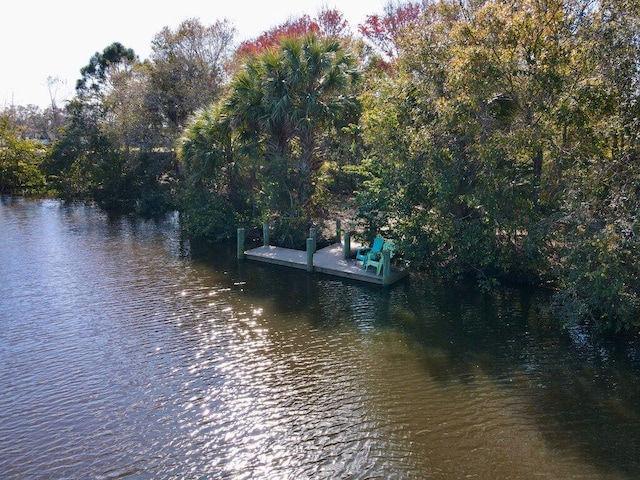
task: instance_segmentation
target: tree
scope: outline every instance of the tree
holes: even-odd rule
[[[319,11],[316,18],[316,22],[318,26],[318,31],[320,35],[329,37],[340,38],[350,37],[350,31],[348,22],[340,11],[336,9],[331,9],[324,5]]]
[[[9,116],[3,113],[0,117],[0,193],[5,194],[31,195],[44,193],[46,179],[39,168],[46,153],[46,147],[37,141],[22,138],[20,130],[13,122]]]
[[[52,130],[57,137],[57,132],[63,127],[63,114],[57,103],[58,87],[66,83],[58,77],[53,77],[49,76],[47,79],[47,84],[50,100],[50,104],[47,112],[50,119]]]
[[[226,68],[235,30],[226,20],[207,27],[195,19],[184,20],[175,32],[166,27],[153,38],[151,58],[141,64],[133,51],[116,42],[91,57],[89,63],[81,69],[81,78],[77,83],[76,96],[68,105],[69,125],[54,147],[46,168],[60,195],[66,198],[92,198],[105,208],[149,214],[156,214],[172,207],[171,195],[174,190],[177,171],[175,144],[185,124],[193,113],[215,101],[223,91],[226,78]]]
[[[640,57],[640,8],[637,3],[622,0],[600,2],[599,8],[589,11],[581,24],[582,58],[588,73],[581,80],[573,102],[565,106],[564,117],[572,121],[563,136],[564,143],[577,146],[573,160],[566,172],[567,186],[560,217],[553,232],[555,237],[565,239],[559,245],[557,271],[559,285],[554,304],[555,310],[575,322],[586,318],[602,329],[636,329],[640,324],[640,220],[638,216],[640,209],[640,124],[640,77],[639,73]]]
[[[7,117],[19,132],[22,138],[34,139],[47,144],[55,138],[63,125],[64,120],[64,116],[57,112],[57,124],[54,120],[54,116],[48,107],[44,112],[38,106],[34,105],[19,106],[19,105],[5,109],[2,114]]]
[[[102,96],[108,93],[111,87],[111,77],[118,74],[119,72],[129,70],[137,60],[137,56],[133,50],[125,47],[120,42],[115,42],[104,49],[102,53],[97,52],[90,58],[89,63],[80,69],[81,77],[76,84],[76,92],[88,99],[89,97],[94,96],[96,102],[100,102]]]
[[[395,59],[398,55],[399,41],[404,29],[417,23],[421,14],[425,7],[423,2],[418,2],[394,3],[390,0],[386,5],[384,11],[384,15],[368,15],[364,23],[359,26],[360,33],[389,59]]]
[[[323,162],[318,147],[318,140],[321,133],[334,127],[355,103],[355,97],[349,93],[357,77],[354,60],[337,40],[308,35],[303,37],[283,37],[278,50],[268,49],[261,54],[248,60],[244,69],[232,80],[231,91],[226,107],[233,124],[248,134],[262,138],[267,161],[273,165],[280,165],[279,188],[289,201],[286,210],[291,214],[305,209],[314,194],[314,178]]]
[[[301,37],[284,37],[277,48],[268,48],[258,55],[248,57],[243,67],[232,78],[227,95],[217,104],[200,112],[186,130],[179,150],[183,183],[181,211],[191,232],[213,238],[230,234],[228,228],[238,221],[255,222],[270,216],[290,219],[303,236],[305,223],[313,216],[313,202],[319,170],[327,150],[324,138],[351,122],[357,110],[354,85],[358,77],[355,61],[338,40],[309,35]]]
[[[236,30],[226,19],[205,27],[198,19],[189,19],[182,22],[175,31],[165,27],[153,39],[150,60],[148,64],[149,86],[147,102],[149,109],[157,115],[162,122],[170,126],[173,132],[170,136],[172,141],[176,138],[188,119],[197,109],[205,107],[216,100],[221,94],[226,77],[226,65],[229,59]]]
[[[305,15],[296,18],[294,17],[290,18],[286,21],[264,32],[256,38],[242,42],[238,48],[237,52],[237,56],[241,58],[258,55],[271,48],[278,48],[283,39],[287,37],[301,37],[309,35],[317,35],[321,37],[340,38],[346,38],[350,36],[348,22],[340,11],[323,6],[318,12],[315,18]]]
[[[132,49],[125,48],[121,43],[114,42],[100,53],[96,52],[90,59],[88,64],[80,70],[81,76],[76,85],[76,96],[66,107],[69,123],[53,146],[50,156],[44,166],[53,186],[63,198],[96,199],[104,208],[132,211],[137,193],[135,169],[129,168],[130,152],[127,148],[121,148],[116,133],[119,119],[111,101],[123,79],[132,76],[138,58]]]
[[[224,114],[221,101],[201,111],[185,131],[178,154],[181,163],[180,204],[181,227],[193,237],[218,240],[231,236],[237,222],[250,216],[251,207],[244,204],[243,195],[238,185],[242,182],[239,167],[242,162],[241,153],[235,144],[237,137],[231,129],[229,120]]]
[[[249,56],[255,56],[261,54],[266,50],[272,48],[277,48],[283,39],[287,37],[299,37],[312,34],[317,34],[320,30],[317,22],[307,15],[296,18],[290,18],[285,22],[264,32],[255,39],[242,42],[238,48],[237,55],[242,58]]]
[[[411,265],[452,276],[474,274],[481,287],[490,288],[496,280],[515,279],[556,289],[554,307],[567,319],[590,319],[595,325],[618,329],[640,325],[640,285],[638,227],[638,154],[640,147],[638,128],[640,44],[637,33],[640,18],[637,4],[623,0],[593,3],[549,0],[458,2],[446,0],[428,5],[417,23],[401,31],[396,69],[391,76],[374,76],[363,98],[363,133],[369,153],[359,196],[363,225],[396,237]]]

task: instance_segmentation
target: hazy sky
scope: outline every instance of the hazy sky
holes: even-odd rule
[[[352,32],[369,15],[382,12],[386,0],[173,0],[166,2],[142,0],[112,0],[105,2],[96,2],[72,0],[11,0],[3,5],[0,17],[0,110],[8,106],[34,104],[44,108],[51,104],[47,77],[58,77],[62,82],[57,85],[56,102],[60,107],[71,96],[81,68],[87,65],[91,56],[116,41],[133,50],[142,60],[149,56],[152,38],[165,26],[175,29],[184,19],[197,18],[205,25],[227,18],[238,30],[237,41],[255,37],[264,31],[285,21],[290,17],[307,13],[313,17],[323,5],[338,9],[349,22]]]

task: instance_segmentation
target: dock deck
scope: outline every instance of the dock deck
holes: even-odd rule
[[[383,277],[377,275],[374,269],[363,270],[361,264],[352,259],[343,259],[343,243],[335,243],[317,251],[313,255],[313,271],[329,275],[383,285]],[[261,246],[244,252],[246,259],[306,270],[307,268],[307,252],[305,251],[272,246]],[[408,276],[408,271],[392,267],[390,273],[388,284],[392,284]]]

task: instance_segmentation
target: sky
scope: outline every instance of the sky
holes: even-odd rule
[[[165,27],[176,29],[181,22],[190,18],[198,18],[205,26],[227,18],[237,30],[237,42],[256,37],[265,31],[284,22],[289,18],[307,14],[314,17],[323,6],[340,10],[354,33],[368,15],[381,13],[387,0],[173,0],[166,2],[142,0],[112,0],[102,3],[73,0],[13,0],[3,5],[0,20],[0,110],[13,105],[36,105],[43,109],[51,105],[52,96],[58,106],[63,106],[64,101],[72,97],[76,80],[80,78],[80,69],[88,63],[93,54],[116,42],[134,50],[141,60],[148,58],[153,37]],[[47,79],[57,79],[53,84]]]

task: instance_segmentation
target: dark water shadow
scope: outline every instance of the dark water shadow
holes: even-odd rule
[[[396,318],[398,325],[428,349],[438,350],[437,358],[426,358],[425,371],[440,382],[471,381],[478,367],[505,388],[517,389],[520,397],[527,400],[530,416],[535,419],[545,440],[553,449],[573,452],[605,473],[622,475],[626,478],[640,478],[640,383],[640,342],[633,339],[607,338],[578,329],[566,330],[560,326],[560,321],[545,313],[548,300],[546,293],[527,289],[505,289],[494,296],[480,294],[467,285],[430,284],[428,279],[414,279],[409,286],[395,292],[394,304],[409,309],[411,322]],[[512,385],[513,378],[526,379]]]

